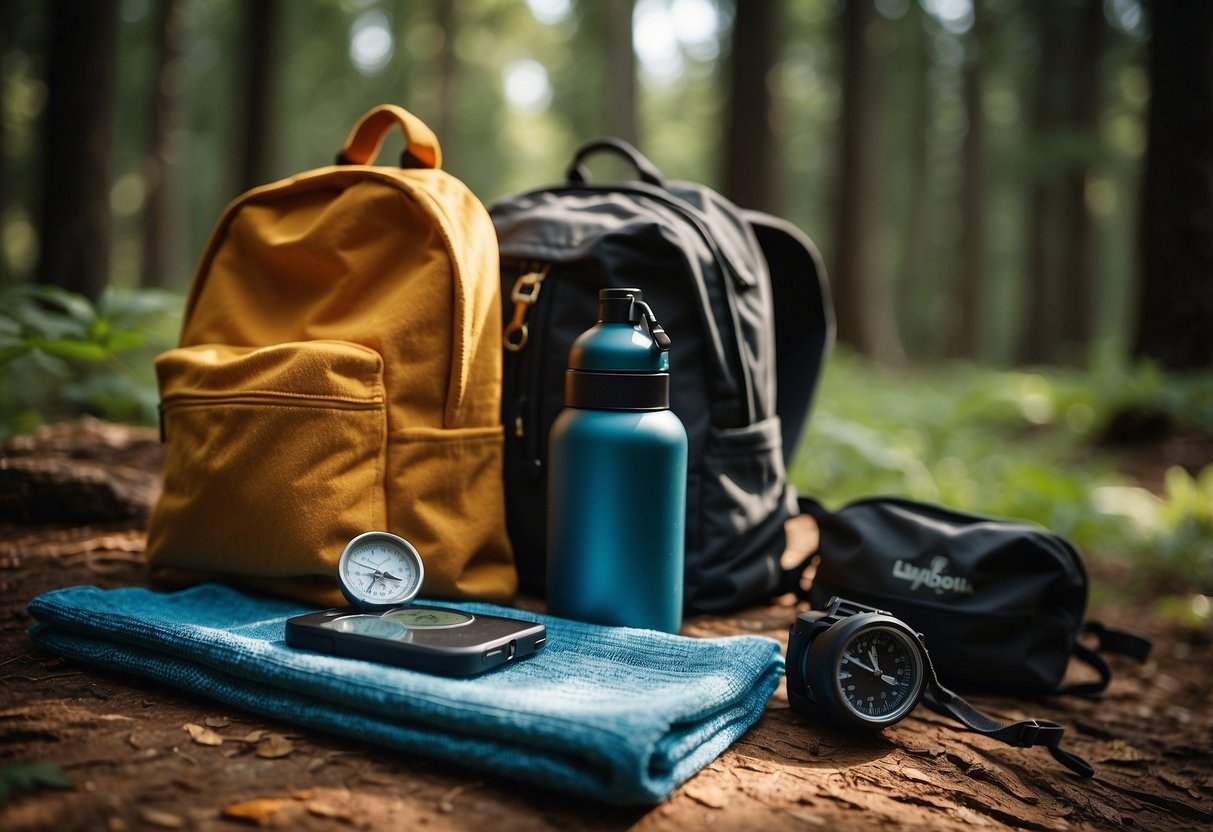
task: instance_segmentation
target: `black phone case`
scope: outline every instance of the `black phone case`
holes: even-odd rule
[[[399,640],[338,631],[322,625],[327,622],[359,613],[349,609],[333,609],[294,617],[286,622],[285,641],[291,647],[381,663],[386,663],[434,674],[453,676],[467,676],[479,674],[509,662],[530,656],[542,648],[546,641],[546,629],[543,624],[497,616],[476,614],[474,621],[466,625],[448,628],[410,630],[410,641]]]

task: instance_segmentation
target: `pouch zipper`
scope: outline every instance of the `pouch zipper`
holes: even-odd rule
[[[357,411],[381,409],[385,403],[381,400],[354,400],[317,396],[299,396],[270,393],[225,394],[175,396],[160,402],[158,406],[160,437],[162,443],[167,441],[167,434],[165,417],[168,411],[176,409],[213,406],[218,404],[255,405]]]

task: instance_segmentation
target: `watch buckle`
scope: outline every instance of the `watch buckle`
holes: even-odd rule
[[[1020,724],[1019,734],[1017,738],[1019,747],[1030,747],[1038,744],[1049,745],[1055,744],[1064,732],[1064,727],[1055,722],[1030,719]],[[1047,739],[1056,735],[1056,739],[1051,742]],[[1042,734],[1046,736],[1042,742]]]
[[[1033,719],[1023,723],[1020,728],[1017,744],[1021,747],[1030,747],[1035,745],[1042,727],[1037,720]]]

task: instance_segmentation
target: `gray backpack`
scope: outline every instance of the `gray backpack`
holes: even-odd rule
[[[669,181],[635,149],[619,139],[605,138],[586,144],[576,154],[563,184],[504,199],[489,209],[500,241],[504,331],[503,421],[506,428],[504,471],[508,530],[514,547],[522,592],[543,596],[545,571],[547,445],[550,426],[563,405],[564,378],[571,341],[597,319],[599,288],[639,287],[671,337],[671,407],[688,430],[689,448],[685,605],[687,614],[716,613],[768,599],[787,584],[779,560],[784,547],[783,523],[795,509],[787,489],[785,467],[805,424],[821,366],[833,337],[833,320],[823,266],[812,242],[791,224],[766,214],[741,210],[710,189],[696,184]],[[600,151],[621,155],[636,168],[638,180],[606,185],[592,184],[584,161]]]

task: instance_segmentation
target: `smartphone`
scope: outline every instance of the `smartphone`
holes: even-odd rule
[[[546,641],[546,627],[542,624],[499,616],[476,614],[448,608],[417,605],[377,613],[361,613],[348,609],[334,609],[293,617],[286,622],[286,643],[292,647],[395,665],[430,673],[454,676],[471,676],[531,655],[541,649]]]

